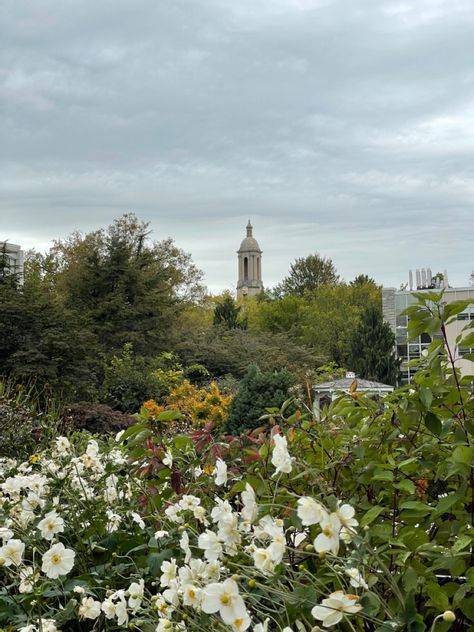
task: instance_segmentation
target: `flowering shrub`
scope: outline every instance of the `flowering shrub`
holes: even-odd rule
[[[474,628],[473,522],[474,518],[474,400],[454,370],[446,367],[441,346],[436,339],[413,387],[400,389],[380,404],[365,397],[343,397],[334,403],[321,423],[296,411],[286,418],[288,407],[268,419],[269,434],[257,430],[240,437],[220,437],[211,426],[164,439],[144,417],[110,445],[83,434],[70,440],[60,436],[52,447],[24,462],[3,458],[0,465],[0,625],[16,632],[116,630],[135,629],[150,632],[217,630],[264,632],[316,632],[321,629],[365,632],[470,630]],[[157,422],[170,418],[169,411],[158,415]]]
[[[216,382],[211,382],[208,388],[199,388],[184,379],[181,383],[172,388],[168,396],[164,398],[164,402],[161,406],[153,400],[146,401],[143,406],[148,415],[153,419],[157,419],[164,410],[171,409],[180,413],[183,419],[189,426],[200,427],[211,421],[217,426],[222,425],[227,415],[228,410],[233,396],[222,394]]]

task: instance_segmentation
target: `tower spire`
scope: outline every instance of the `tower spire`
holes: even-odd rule
[[[253,236],[253,227],[249,218],[246,228],[246,236],[241,243],[238,253],[238,272],[237,297],[241,298],[245,296],[253,296],[259,293],[263,290],[263,286],[261,272],[261,260],[262,252],[257,241]]]
[[[253,235],[253,227],[251,223],[250,218],[246,227],[247,235],[247,237],[252,237]]]

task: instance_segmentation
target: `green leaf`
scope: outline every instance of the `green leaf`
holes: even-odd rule
[[[443,612],[450,608],[449,599],[438,584],[433,582],[431,582],[426,585],[425,589],[430,599],[431,605],[441,612]]]
[[[472,332],[463,338],[459,344],[459,346],[465,348],[469,348],[474,346],[474,332]]]
[[[176,411],[170,410],[161,413],[156,417],[157,421],[162,421],[166,422],[171,421],[182,419],[183,415],[180,413]]]
[[[466,465],[470,465],[473,461],[474,454],[474,450],[473,446],[459,446],[454,449],[451,459],[453,462],[460,463]]]
[[[382,470],[377,468],[374,473],[372,477],[373,480],[390,481],[394,480],[393,479],[393,472],[389,470]]]
[[[472,621],[474,621],[474,595],[463,600],[461,604],[460,603],[460,608],[463,613],[466,617]]]
[[[459,537],[452,547],[453,552],[458,552],[462,550],[471,544],[473,539],[470,535],[464,535]]]
[[[425,425],[430,432],[437,436],[441,435],[442,429],[442,424],[439,418],[432,412],[428,412],[425,417]]]
[[[443,320],[446,321],[450,318],[460,313],[466,309],[470,305],[472,301],[468,299],[466,300],[462,300],[454,301],[446,305],[443,310]]]
[[[420,387],[419,392],[420,399],[426,409],[430,408],[433,400],[433,396],[432,392],[429,388],[425,387]]]
[[[370,524],[384,511],[384,507],[380,506],[375,506],[368,510],[367,513],[361,518],[360,525],[363,527],[367,526]]]
[[[414,483],[410,480],[408,479],[404,479],[395,484],[395,487],[410,494],[416,493],[415,492],[415,487]]]
[[[449,494],[446,496],[441,498],[438,502],[434,509],[434,518],[445,513],[456,503],[464,496],[464,490],[462,490],[457,492]]]
[[[419,501],[406,501],[400,504],[400,509],[414,511],[422,513],[428,513],[433,511],[433,507]]]

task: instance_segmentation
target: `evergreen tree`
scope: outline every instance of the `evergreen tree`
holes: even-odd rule
[[[289,398],[289,390],[296,382],[296,377],[287,370],[261,372],[256,366],[251,365],[240,385],[239,391],[231,404],[228,417],[224,429],[225,433],[237,435],[247,430],[261,426],[260,417],[265,414],[267,408],[280,407]]]
[[[223,300],[217,304],[214,310],[214,314],[213,325],[222,325],[229,329],[247,329],[247,318],[240,318],[241,306],[236,305],[230,294],[226,294]]]
[[[349,366],[358,376],[364,379],[369,379],[396,386],[399,374],[399,361],[396,357],[395,348],[395,336],[388,323],[384,322],[381,310],[375,306],[369,306],[363,314],[359,325],[355,331],[352,340]]]

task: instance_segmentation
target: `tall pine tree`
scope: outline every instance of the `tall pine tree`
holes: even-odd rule
[[[359,377],[377,381],[396,386],[399,374],[399,361],[396,356],[395,349],[395,336],[388,323],[384,322],[381,310],[377,307],[370,305],[363,314],[359,325],[354,333],[352,340],[350,358],[350,367]]]

